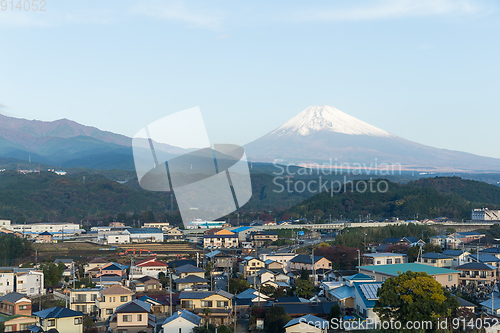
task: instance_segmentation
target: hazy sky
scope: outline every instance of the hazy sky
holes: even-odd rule
[[[45,12],[12,10],[0,11],[0,111],[22,118],[48,120],[64,118],[131,136],[143,126],[169,114],[196,106],[200,106],[212,143],[247,143],[274,129],[309,106],[327,104],[380,128],[404,138],[440,148],[459,150],[500,158],[498,131],[500,120],[500,5],[492,1],[443,0],[345,1],[167,1],[64,1],[46,0]]]

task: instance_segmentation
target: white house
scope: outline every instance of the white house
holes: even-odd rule
[[[132,279],[140,278],[144,276],[149,276],[157,279],[160,272],[167,274],[168,264],[155,258],[150,258],[136,263],[132,267],[130,273]]]
[[[200,325],[201,317],[191,312],[186,310],[181,310],[183,311],[178,311],[174,313],[171,317],[166,318],[162,325],[162,333],[168,333],[172,332],[179,333],[192,333],[194,328]]]
[[[41,294],[45,294],[44,283],[44,275],[43,271],[36,271],[32,270],[27,272],[20,272],[16,273],[16,292],[30,296],[35,296]]]
[[[14,291],[14,273],[12,272],[2,272],[4,273],[0,273],[0,296],[1,296],[5,295]]]
[[[269,259],[277,262],[282,264],[283,268],[283,270],[287,273],[291,270],[290,266],[291,264],[291,260],[297,256],[297,254],[295,253],[272,253],[270,254],[262,254],[258,257],[264,262]]]

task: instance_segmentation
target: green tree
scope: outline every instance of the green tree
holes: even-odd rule
[[[413,272],[409,271],[396,277],[387,279],[378,290],[377,295],[380,298],[375,302],[374,310],[378,315],[381,321],[388,321],[392,320],[402,322],[415,321],[433,321],[433,328],[436,328],[438,318],[449,318],[459,305],[458,300],[447,291],[431,276],[424,272]]]
[[[302,268],[299,279],[306,280],[308,281],[309,279],[309,274],[307,270],[303,268]]]
[[[211,314],[211,309],[209,308],[203,308],[202,312],[205,317],[206,325],[207,330],[208,328],[209,320],[210,312]]]
[[[339,305],[338,304],[334,304],[330,309],[329,317],[328,318],[330,322],[333,319],[340,319],[341,315],[341,310]]]
[[[265,286],[263,286],[260,288],[260,292],[268,296],[271,296],[275,294],[276,290],[273,286],[267,285]]]
[[[231,278],[229,281],[229,292],[233,294],[238,294],[248,289],[250,286],[247,280],[240,278]]]
[[[282,306],[272,306],[267,310],[265,318],[264,327],[267,332],[280,333],[285,332],[284,327],[292,318],[287,314]]]
[[[297,279],[295,291],[299,297],[307,298],[307,299],[311,298],[313,293],[312,293],[314,289],[312,282],[308,280],[298,279]]]

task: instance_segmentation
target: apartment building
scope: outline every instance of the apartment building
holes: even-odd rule
[[[131,290],[127,288],[117,284],[109,287],[100,291],[99,292],[99,296],[96,301],[96,305],[100,319],[104,320],[111,316],[115,312],[116,308],[126,303],[131,301],[134,294]]]

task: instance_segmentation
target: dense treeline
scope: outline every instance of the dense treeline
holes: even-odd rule
[[[418,215],[419,219],[445,216],[449,218],[464,219],[470,218],[472,208],[476,208],[479,204],[468,201],[457,194],[441,194],[435,188],[416,186],[412,184],[400,184],[381,179],[373,181],[371,185],[367,185],[368,190],[358,192],[358,188],[363,189],[364,185],[358,186],[358,181],[335,190],[339,193],[324,192],[316,195],[295,206],[289,210],[289,214],[303,216],[325,218],[330,215],[334,218],[346,218],[354,220],[360,216],[365,220],[369,213],[372,219],[378,219],[398,217],[402,219],[413,219]],[[375,189],[382,189],[387,191],[369,190],[371,186]]]
[[[0,265],[7,266],[17,264],[19,259],[27,257],[31,255],[33,251],[32,250],[31,242],[20,238],[10,234],[0,234]]]
[[[379,243],[389,237],[405,237],[412,236],[417,238],[421,238],[426,242],[428,242],[430,237],[437,235],[436,230],[426,225],[419,225],[412,223],[406,223],[402,225],[389,225],[384,227],[370,228],[349,228],[341,232],[335,239],[335,244],[350,247],[363,248],[363,243],[369,243],[374,242]]]
[[[418,187],[429,187],[434,189],[443,194],[455,194],[468,201],[480,203],[484,203],[485,207],[491,205],[500,205],[500,187],[478,181],[465,179],[458,177],[436,177],[432,178],[423,178],[416,181],[409,182],[408,185]]]

